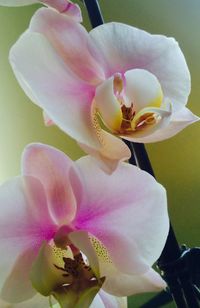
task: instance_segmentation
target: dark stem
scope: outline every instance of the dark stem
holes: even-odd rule
[[[90,22],[93,28],[94,28],[104,23],[103,17],[101,13],[100,6],[99,8],[98,0],[83,0],[84,3],[87,9],[88,14],[89,16]]]
[[[131,151],[132,154],[132,148],[134,149],[133,151],[136,163],[136,164],[133,165],[136,165],[150,174],[154,177],[155,177],[155,175],[152,167],[147,153],[145,148],[144,144],[140,143],[134,143],[126,140],[126,141],[124,140],[127,145]],[[129,163],[133,164],[131,163],[132,156],[129,161]]]
[[[129,163],[133,165],[139,166],[139,164],[135,150],[134,145],[133,147],[133,143],[131,143],[128,141],[124,139],[123,138],[124,143],[128,146],[131,152],[131,156],[129,160]]]
[[[199,306],[195,294],[198,291],[194,289],[190,279],[189,275],[175,276],[173,272],[171,273],[166,270],[164,277],[168,285],[171,294],[178,308],[199,308]],[[165,246],[161,255],[157,263],[160,269],[163,270],[167,269],[167,265],[175,262],[181,258],[182,252],[177,241],[175,234],[170,223],[170,228],[168,237]],[[131,157],[129,163],[136,165],[150,174],[155,177],[148,155],[145,148],[143,144],[139,143],[134,143],[124,140],[131,152]],[[87,10],[91,24],[93,28],[103,24],[103,19],[98,2],[98,0],[83,0]],[[181,271],[184,272],[184,270]]]

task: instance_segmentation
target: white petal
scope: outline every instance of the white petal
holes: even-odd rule
[[[114,268],[109,270],[109,266],[104,265],[101,269],[101,263],[100,268],[105,275],[107,274],[106,279],[103,285],[103,289],[107,292],[113,295],[118,296],[128,296],[140,293],[149,292],[158,292],[166,288],[166,284],[164,280],[160,276],[160,275],[150,268],[146,273],[139,275],[130,275],[121,273]]]
[[[108,23],[95,28],[91,31],[90,35],[101,53],[103,66],[107,77],[111,76],[117,72],[124,73],[128,70],[138,68],[147,70],[156,76],[160,83],[165,97],[168,97],[173,104],[176,105],[176,103],[186,104],[190,90],[190,74],[183,54],[177,42],[173,38],[169,38],[161,35],[152,35],[144,31],[124,24],[116,23]]]
[[[82,203],[78,205],[77,214],[74,224],[79,229],[86,230],[101,242],[106,247],[113,262],[122,272],[136,274],[145,272],[157,259],[161,253],[167,237],[169,225],[168,221],[166,195],[162,186],[157,183],[153,177],[138,168],[125,163],[121,163],[112,175],[108,175],[97,166],[89,156],[77,161],[85,186],[85,199]]]

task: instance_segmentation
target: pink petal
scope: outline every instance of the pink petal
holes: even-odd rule
[[[155,181],[150,175],[136,167],[126,164],[120,164],[116,171],[109,175],[104,172],[92,161],[90,157],[84,157],[77,161],[85,186],[85,199],[78,205],[77,216],[74,222],[76,228],[82,230],[86,230],[100,240],[107,249],[113,262],[119,270],[125,273],[133,274],[144,273],[158,258],[164,246],[168,232],[169,225],[168,221],[166,193],[162,186]]]
[[[34,32],[38,32],[44,35],[52,45],[60,56],[68,66],[74,73],[85,81],[95,84],[99,82],[104,78],[104,74],[102,69],[98,62],[98,53],[95,46],[91,41],[89,36],[85,28],[78,23],[73,21],[71,18],[66,18],[66,16],[62,15],[55,11],[46,8],[42,8],[36,12],[31,21],[30,27],[30,31]]]
[[[117,167],[120,162],[129,159],[129,158],[131,154],[129,149],[122,140],[121,140],[115,136],[103,130],[101,130],[102,145],[100,149],[96,149],[89,147],[85,144],[79,143],[79,145],[86,153],[90,154],[94,158],[96,163],[106,172],[108,173],[112,173]]]
[[[190,74],[184,57],[176,41],[172,38],[168,38],[161,35],[152,35],[146,32],[124,24],[116,23],[108,23],[91,30],[90,35],[100,52],[102,60],[101,63],[104,68],[107,78],[117,72],[124,73],[128,70],[136,68],[146,69],[157,77],[161,85],[165,97],[168,97],[172,103],[176,106],[176,103],[186,104],[190,90]]]
[[[59,56],[54,48],[50,44],[44,36],[38,33],[25,32],[11,50],[10,55],[10,61],[16,76],[20,84],[28,96],[37,104],[45,110],[52,121],[58,125],[63,130],[78,141],[85,143],[90,146],[96,147],[100,146],[92,121],[91,113],[90,112],[93,95],[93,90],[80,80],[76,78],[72,72],[68,68]]]
[[[27,277],[29,270],[29,265],[32,263],[29,257],[30,264],[27,263],[30,250],[31,250],[34,258],[34,253],[36,254],[43,240],[50,240],[55,235],[56,228],[49,215],[48,209],[43,188],[39,181],[31,177],[18,177],[7,182],[0,187],[0,205],[1,209],[0,224],[0,247],[1,255],[0,270],[1,274],[0,281],[0,288],[4,294],[8,294],[10,283],[12,286],[16,283],[16,290],[21,287],[17,286],[19,277],[21,286],[29,288],[31,284],[27,281]],[[19,296],[19,299],[30,297],[30,292],[25,292],[17,294],[14,291],[10,296]],[[17,264],[24,264],[24,268],[19,276]]]
[[[74,162],[70,159],[62,152],[52,147],[42,144],[31,144],[25,148],[22,160],[22,171],[24,175],[32,176],[38,179],[42,184],[45,190],[47,200],[49,208],[57,224],[61,225],[63,224],[68,225],[74,217],[76,212],[76,200],[74,194],[72,190],[70,181],[69,176],[70,169],[73,168]],[[74,178],[75,185],[80,182],[79,177]]]
[[[172,137],[178,133],[189,125],[195,122],[199,121],[199,117],[198,117],[191,112],[188,108],[184,107],[183,108],[172,114],[172,117],[170,122],[167,127],[162,127],[161,129],[156,131],[152,134],[148,136],[140,137],[142,138],[137,138],[137,142],[148,143],[153,142],[157,142]],[[127,138],[125,139],[133,140],[133,138]]]

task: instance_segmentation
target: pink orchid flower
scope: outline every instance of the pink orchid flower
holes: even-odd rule
[[[128,148],[119,137],[136,142],[156,142],[173,136],[188,125],[199,119],[185,107],[190,91],[190,74],[184,57],[176,41],[161,35],[152,35],[146,32],[121,23],[110,23],[102,25],[94,29],[89,33],[79,24],[52,10],[43,8],[37,11],[31,21],[29,29],[24,33],[12,48],[10,54],[10,61],[17,79],[28,96],[45,111],[47,124],[52,121],[73,138],[77,140],[80,146],[94,157],[111,171],[115,169],[120,160],[125,160],[131,156]]]
[[[7,302],[30,308],[29,304],[37,302],[37,308],[41,299],[43,304],[47,296],[53,295],[62,306],[66,307],[69,302],[72,306],[78,299],[83,304],[86,299],[91,302],[98,291],[102,288],[94,302],[102,302],[102,308],[106,301],[114,304],[110,307],[124,307],[126,299],[119,299],[111,296],[122,297],[141,292],[156,291],[165,287],[165,283],[162,279],[152,268],[153,263],[157,260],[163,248],[168,232],[169,225],[168,221],[166,195],[165,189],[150,175],[136,167],[122,162],[111,176],[106,173],[94,163],[90,156],[84,157],[75,162],[71,161],[65,154],[49,146],[40,144],[33,144],[26,147],[22,159],[22,176],[11,179],[0,187],[0,206],[1,210],[0,223],[0,298]]]
[[[80,22],[82,22],[82,16],[80,8],[77,4],[75,4],[68,0],[43,0],[39,1],[35,0],[0,0],[0,5],[5,6],[21,6],[30,5],[36,3],[42,3],[46,5],[56,9],[59,12],[65,14],[72,17],[75,21]]]

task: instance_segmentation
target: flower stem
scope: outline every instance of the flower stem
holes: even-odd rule
[[[87,11],[89,16],[90,22],[93,28],[94,28],[104,23],[103,16],[102,16],[98,1],[99,0],[83,0],[84,3],[87,9]]]

